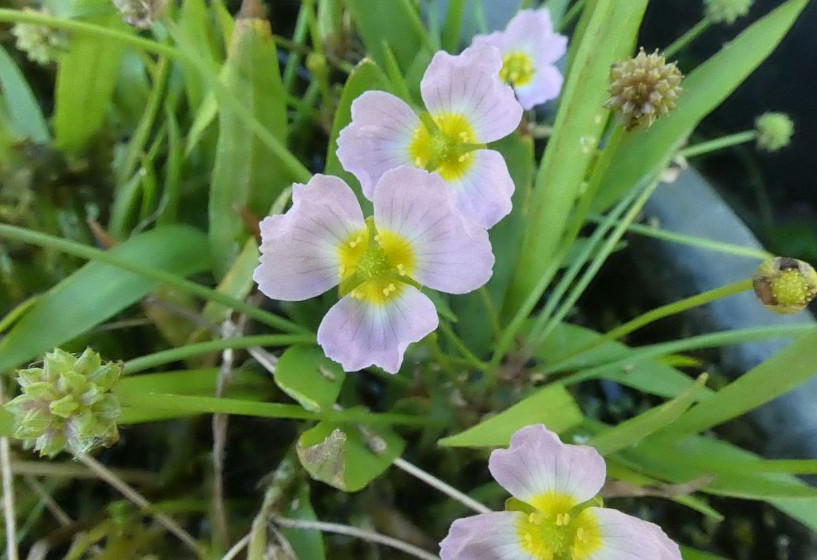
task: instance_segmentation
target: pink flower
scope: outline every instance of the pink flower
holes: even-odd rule
[[[545,9],[539,10],[522,10],[511,20],[504,31],[474,37],[472,46],[494,46],[500,49],[504,61],[499,77],[514,87],[520,103],[526,110],[550,100],[558,97],[563,83],[563,77],[554,64],[566,53],[567,37],[554,33],[549,12]]]
[[[514,185],[504,160],[498,152],[484,148],[485,144],[502,138],[514,131],[520,122],[522,110],[511,89],[498,79],[502,61],[498,48],[488,46],[468,49],[458,56],[436,52],[421,81],[421,94],[427,111],[418,116],[408,104],[393,95],[380,91],[368,91],[352,103],[352,122],[339,134],[337,155],[344,168],[358,178],[365,196],[372,200],[378,180],[386,171],[400,165],[408,165],[436,172],[456,196],[457,207],[466,215],[488,229],[510,212]]]
[[[341,364],[346,371],[355,371],[374,364],[393,374],[399,370],[407,345],[423,338],[438,326],[438,318],[433,302],[418,289],[424,285],[436,290],[457,294],[469,292],[483,285],[491,276],[494,259],[486,231],[456,211],[452,195],[439,177],[422,170],[400,167],[384,174],[379,180],[373,202],[375,216],[365,219],[353,191],[339,178],[316,174],[306,185],[296,184],[293,189],[293,206],[284,214],[265,218],[260,225],[262,236],[260,264],[252,275],[262,292],[272,299],[299,301],[314,297],[338,285],[341,298],[328,312],[318,328],[317,339],[327,356]]]
[[[563,444],[556,435],[541,425],[533,425],[521,429],[512,436],[510,448],[493,451],[489,461],[489,469],[496,480],[514,496],[508,511],[482,514],[455,521],[441,544],[441,560],[681,560],[680,550],[658,526],[612,509],[597,507],[601,499],[595,498],[604,483],[606,470],[603,458],[592,447]]]

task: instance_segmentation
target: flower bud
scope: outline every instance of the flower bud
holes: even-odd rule
[[[45,356],[43,367],[18,370],[18,381],[23,393],[5,405],[6,409],[15,416],[15,426],[14,437],[21,440],[26,449],[32,448],[42,455],[53,456],[66,448],[75,455],[81,455],[100,445],[109,446],[118,440],[117,420],[121,413],[118,399],[111,391],[118,380],[122,370],[121,363],[108,362],[103,364],[100,355],[89,348],[79,357],[57,348]]]
[[[683,76],[674,63],[666,63],[665,58],[656,51],[648,56],[642,48],[636,57],[613,64],[610,73],[610,98],[604,105],[617,113],[625,129],[629,131],[648,127],[652,125],[656,119],[667,114],[677,107],[675,101],[682,91],[680,84]]]
[[[753,285],[755,293],[764,306],[773,311],[780,314],[791,314],[805,309],[808,304],[817,294],[817,273],[812,266],[805,262],[796,259],[785,257],[777,257],[760,264],[753,277]]]
[[[739,18],[747,15],[753,3],[753,0],[704,0],[706,18],[715,23],[725,23],[731,25]]]
[[[767,112],[757,118],[755,122],[757,134],[757,147],[759,149],[771,152],[777,151],[789,145],[794,132],[794,125],[791,119],[784,113]]]
[[[18,49],[26,54],[29,60],[44,65],[55,61],[58,55],[67,49],[68,43],[67,35],[63,31],[36,24],[18,23],[12,27],[11,32],[16,38],[15,44]],[[50,15],[49,9],[45,8],[34,10],[30,8],[24,8],[24,12]]]

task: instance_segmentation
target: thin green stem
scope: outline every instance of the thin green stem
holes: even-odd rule
[[[707,30],[712,24],[711,20],[705,18],[690,29],[670,45],[664,49],[663,55],[667,58],[670,58],[697,38]]]
[[[0,236],[21,242],[49,248],[85,259],[106,263],[156,281],[160,283],[217,303],[245,314],[258,321],[289,333],[312,334],[308,329],[222,293],[161,270],[144,266],[135,262],[118,257],[116,254],[104,251],[82,244],[10,225],[0,224]]]
[[[192,414],[213,414],[218,413],[258,417],[303,420],[322,420],[334,422],[365,424],[393,424],[422,426],[437,425],[439,421],[407,414],[385,413],[373,413],[363,410],[355,410],[314,412],[308,411],[297,405],[260,402],[226,398],[194,396],[151,392],[141,393],[128,392],[119,396],[120,404],[125,407],[129,407],[160,411],[188,412]]]
[[[609,341],[620,339],[628,334],[660,319],[677,314],[702,305],[752,289],[752,279],[745,279],[740,281],[713,289],[651,310],[615,328],[588,344],[575,350],[564,358],[567,359],[591,350]]]
[[[564,16],[558,24],[557,31],[562,31],[574,21],[579,15],[584,7],[586,0],[577,0],[567,11]]]
[[[635,348],[625,356],[608,362],[601,363],[579,371],[565,377],[563,382],[571,384],[597,377],[607,371],[623,367],[630,367],[641,362],[666,355],[743,343],[758,340],[767,340],[773,338],[789,338],[804,334],[814,329],[814,324],[805,325],[783,325],[771,327],[758,327],[706,334],[680,340]],[[575,357],[556,361],[537,373],[547,376],[572,370],[582,365],[583,360],[576,361]]]
[[[253,336],[220,339],[187,345],[158,352],[139,357],[125,362],[123,374],[131,374],[153,368],[162,365],[213,352],[218,352],[228,349],[243,349],[257,346],[261,347],[268,346],[284,346],[296,344],[315,344],[315,337],[311,335],[257,335]]]
[[[719,242],[708,239],[665,230],[655,227],[638,224],[631,224],[628,228],[628,232],[685,245],[722,253],[761,260],[767,260],[775,256],[764,250],[734,244]],[[599,216],[589,216],[588,221],[595,223],[602,223],[603,217]]]
[[[688,158],[710,153],[719,150],[748,142],[756,140],[758,133],[754,129],[699,143],[685,148],[680,151],[679,155]]]
[[[283,83],[285,92],[291,95],[297,73],[297,69],[303,59],[300,51],[290,52],[283,74]],[[306,38],[308,30],[307,11],[307,5],[302,2],[297,19],[293,35],[293,43],[300,47],[304,46],[304,42]]]
[[[441,321],[439,324],[439,329],[454,346],[461,355],[475,368],[481,371],[484,371],[488,368],[488,364],[475,356],[467,346],[456,334],[447,322]]]

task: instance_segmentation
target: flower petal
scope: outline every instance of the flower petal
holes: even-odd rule
[[[409,344],[420,340],[434,330],[439,325],[436,310],[430,299],[412,286],[403,284],[398,294],[381,306],[347,295],[329,310],[319,326],[317,338],[327,357],[341,364],[345,371],[356,371],[374,364],[390,373],[396,373],[400,368],[405,350]]]
[[[596,518],[601,538],[601,546],[581,560],[681,560],[681,554],[677,544],[670,540],[660,527],[656,525],[612,509],[592,507],[584,511]]]
[[[450,527],[448,535],[440,544],[440,560],[537,560],[521,548],[517,528],[519,518],[522,514],[515,512],[493,512],[456,520]]]
[[[538,497],[553,493],[571,496],[578,503],[585,502],[596,495],[604,484],[606,469],[603,459],[593,447],[563,444],[556,434],[539,424],[525,427],[517,431],[512,437],[509,449],[500,449],[492,452],[489,461],[489,470],[498,483],[520,500],[530,503]]]
[[[366,91],[351,104],[352,122],[341,131],[338,138],[337,156],[343,167],[359,180],[364,194],[367,198],[372,199],[374,187],[383,172],[403,164],[411,164],[408,147],[414,132],[420,125],[419,119],[412,109],[400,99],[388,93],[380,91]]]
[[[262,292],[270,298],[291,301],[298,301],[317,296],[338,284],[338,247],[349,234],[365,227],[362,211],[354,194],[345,182],[335,177],[315,175],[307,185],[297,184],[293,186],[293,206],[284,214],[265,218],[260,225],[262,238],[260,264],[254,271],[253,278]]]
[[[521,120],[522,108],[516,100],[512,89],[500,81],[499,72],[502,67],[502,60],[499,50],[494,46],[470,47],[456,56],[441,51],[436,52],[421,81],[421,93],[424,103],[431,114],[452,113],[464,115],[473,129],[478,143],[488,143],[506,136],[515,130]]]
[[[525,109],[530,109],[537,105],[556,98],[560,93],[563,83],[563,77],[561,73],[555,66],[549,65],[538,66],[530,83],[516,88],[516,93],[520,103]]]
[[[419,283],[440,291],[457,294],[470,292],[486,283],[491,276],[494,258],[487,232],[475,222],[466,218],[456,210],[454,198],[449,186],[437,175],[423,170],[403,166],[385,173],[376,186],[374,201],[374,214],[377,227],[390,230],[409,242],[415,256],[415,268],[411,276]]]
[[[559,59],[565,54],[567,45],[567,37],[554,33],[549,11],[545,9],[537,10],[522,10],[511,20],[506,28],[504,35],[506,43],[506,48],[524,50],[532,55],[537,68],[542,64],[551,64]]]
[[[475,150],[472,154],[472,162],[465,174],[459,179],[448,183],[456,195],[458,209],[466,216],[474,220],[484,228],[489,229],[510,213],[512,207],[511,198],[515,187],[503,156],[494,150]]]

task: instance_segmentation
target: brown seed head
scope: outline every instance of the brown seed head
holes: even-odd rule
[[[656,51],[648,56],[642,48],[636,57],[613,64],[610,73],[610,98],[604,105],[617,113],[625,129],[629,131],[651,126],[656,119],[667,114],[676,108],[676,100],[682,91],[680,84],[683,76],[674,62],[668,64],[663,56]]]

